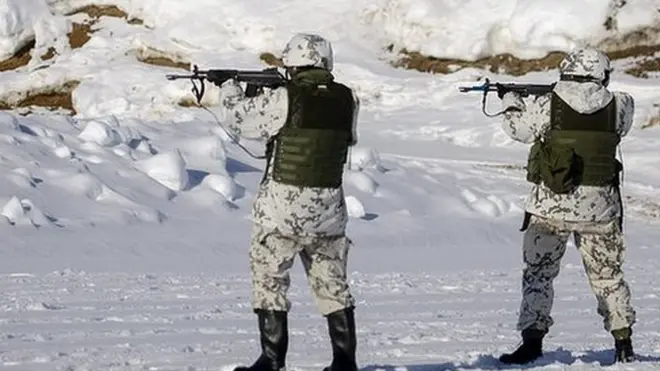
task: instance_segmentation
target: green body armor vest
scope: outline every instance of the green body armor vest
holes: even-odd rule
[[[333,77],[329,72],[322,70],[311,70],[298,73],[287,86],[289,106],[286,123],[269,145],[268,154],[269,163],[272,158],[272,178],[280,183],[302,187],[336,188],[341,186],[348,149],[352,139],[352,125],[354,110],[353,94],[349,88],[333,81]]]
[[[599,186],[618,185],[618,175],[622,168],[616,157],[616,150],[620,140],[616,132],[616,117],[617,111],[614,97],[607,106],[596,112],[589,114],[581,114],[573,109],[557,95],[553,93],[551,100],[551,124],[550,129],[542,139],[537,140],[530,150],[527,179],[536,184],[544,183],[549,189],[558,194],[568,193],[576,187],[581,185],[588,186]]]

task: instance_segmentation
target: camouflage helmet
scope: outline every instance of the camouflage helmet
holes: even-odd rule
[[[286,45],[282,53],[282,62],[285,67],[301,67],[305,66],[322,68],[329,71],[333,70],[333,51],[331,43],[327,40],[317,35],[300,33],[292,37]]]
[[[592,48],[581,48],[569,53],[561,62],[559,66],[560,75],[590,77],[600,81],[605,80],[608,74],[611,70],[609,58],[604,53]]]

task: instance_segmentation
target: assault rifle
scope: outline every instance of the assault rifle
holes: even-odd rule
[[[507,110],[492,114],[487,113],[485,108],[487,96],[489,92],[498,92],[498,94],[503,94],[507,92],[515,92],[519,94],[523,97],[542,95],[552,92],[555,84],[526,84],[504,83],[491,83],[489,79],[486,78],[484,84],[476,86],[466,87],[459,87],[459,91],[463,93],[467,92],[478,91],[483,92],[482,106],[482,110],[485,115],[489,117],[494,117],[503,114]]]
[[[276,88],[285,85],[287,80],[275,67],[262,70],[239,70],[221,69],[199,70],[197,65],[194,65],[192,74],[184,75],[169,74],[165,76],[169,80],[186,79],[190,79],[193,85],[192,91],[199,105],[205,91],[205,86],[204,81],[206,80],[217,86],[221,86],[225,82],[231,79],[241,82],[247,82],[246,92],[246,96],[256,96],[264,87],[271,88]],[[197,80],[200,84],[199,89],[195,82]]]

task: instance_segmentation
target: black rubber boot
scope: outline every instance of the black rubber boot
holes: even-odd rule
[[[633,349],[631,337],[632,335],[632,329],[628,328],[623,329],[613,330],[612,333],[615,339],[615,363],[625,363],[634,362],[636,359]]]
[[[327,315],[328,328],[333,352],[333,359],[331,365],[322,371],[357,371],[356,352],[357,344],[355,323],[354,314],[354,309],[351,307]]]
[[[288,333],[287,312],[283,311],[254,310],[258,316],[258,321],[262,353],[252,366],[248,367],[243,366],[235,368],[234,371],[279,371],[285,368],[285,360],[288,347]]]
[[[532,329],[527,329],[522,331],[522,337],[523,341],[521,345],[512,353],[502,355],[499,359],[500,362],[504,364],[525,364],[534,361],[542,356],[542,340],[546,333],[545,331]]]

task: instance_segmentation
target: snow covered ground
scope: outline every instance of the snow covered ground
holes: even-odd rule
[[[0,112],[0,369],[9,370],[230,370],[234,364],[251,362],[258,352],[256,321],[249,307],[250,285],[247,258],[250,207],[264,163],[249,157],[230,141],[207,111],[177,105],[190,94],[187,81],[168,82],[163,75],[183,71],[140,63],[136,57],[157,50],[179,61],[198,63],[201,68],[263,68],[257,53],[278,51],[294,31],[320,31],[335,44],[337,78],[356,89],[362,101],[358,147],[353,152],[345,186],[353,217],[348,230],[356,245],[350,255],[350,277],[358,304],[359,361],[364,370],[501,370],[495,358],[518,343],[515,324],[520,291],[522,201],[528,187],[524,180],[526,146],[511,141],[499,130],[500,121],[481,114],[479,94],[459,94],[457,86],[476,84],[483,75],[499,81],[551,82],[557,71],[538,72],[517,78],[467,68],[449,75],[431,75],[390,68],[381,49],[391,43],[443,57],[472,58],[505,51],[528,58],[552,49],[568,50],[578,38],[603,39],[609,35],[592,30],[609,14],[607,2],[580,1],[562,9],[557,1],[334,1],[125,0],[107,1],[47,0],[56,15],[51,15],[44,0],[1,0],[0,55],[9,56],[37,35],[32,62],[16,70],[0,73],[0,101],[12,103],[24,99],[24,94],[78,80],[72,99],[76,115],[27,108]],[[660,370],[659,310],[660,170],[657,165],[660,127],[643,128],[658,111],[660,79],[637,79],[620,71],[630,60],[617,60],[611,88],[631,92],[637,101],[635,128],[623,142],[628,253],[626,268],[639,318],[634,336],[640,363],[610,367],[612,340],[603,329],[576,250],[568,250],[556,289],[555,324],[547,340],[545,357],[528,368],[542,370]],[[324,321],[316,312],[301,268],[294,267],[289,365],[292,370],[320,370],[331,358]],[[72,22],[85,22],[85,14],[62,15],[89,3],[117,5],[144,24],[103,16],[95,25],[89,43],[72,50],[65,39]],[[637,0],[620,9],[620,30],[657,23],[657,12],[639,11],[660,5],[656,0]],[[493,39],[492,27],[514,34],[514,44]],[[595,18],[574,28],[575,8]],[[39,60],[52,45],[57,51],[56,59]],[[560,21],[540,17],[551,8]],[[207,102],[213,110],[214,90],[209,90]],[[488,110],[499,109],[494,94]],[[262,150],[257,143],[246,143],[256,153]]]

